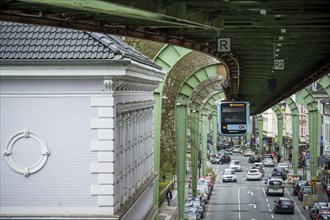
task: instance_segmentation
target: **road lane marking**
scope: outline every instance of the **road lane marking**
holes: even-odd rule
[[[274,218],[273,214],[272,213],[271,217]]]

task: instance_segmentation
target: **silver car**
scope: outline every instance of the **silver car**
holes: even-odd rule
[[[275,165],[273,159],[269,158],[265,158],[263,161],[263,166],[266,167],[274,167]]]

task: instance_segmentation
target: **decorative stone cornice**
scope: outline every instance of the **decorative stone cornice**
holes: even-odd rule
[[[131,78],[124,77],[126,78],[118,77],[113,77],[109,78],[105,78],[104,83],[105,89],[103,90],[108,91],[113,91],[111,92],[118,91],[136,91],[153,92],[158,86],[159,82],[144,80],[136,78],[130,77]]]
[[[124,103],[121,103],[116,106],[117,115],[119,112],[119,114],[121,113],[143,109],[152,108],[155,102],[154,100],[148,100],[144,101]],[[152,109],[148,109],[150,110],[151,113],[152,111]]]

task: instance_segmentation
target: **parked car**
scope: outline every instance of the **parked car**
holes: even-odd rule
[[[236,172],[241,171],[242,171],[242,167],[239,160],[232,160],[230,163],[229,168],[235,170]]]
[[[251,150],[253,149],[245,149],[244,153],[243,153],[245,157],[250,156],[256,154]]]
[[[209,203],[208,202],[208,195],[205,187],[201,186],[197,186],[197,195],[198,195],[202,198],[202,202],[205,204]]]
[[[240,145],[235,145],[233,149],[233,153],[240,153],[241,151]]]
[[[324,202],[314,202],[312,206],[310,207],[309,212],[310,218],[313,219],[315,218],[315,215],[318,209],[321,208],[326,207],[327,209],[328,203]]]
[[[214,183],[211,177],[212,176],[201,176],[199,180],[199,182],[205,181],[209,182],[210,188],[211,192],[212,191],[214,187]]]
[[[266,167],[274,167],[275,165],[273,159],[267,157],[263,159],[263,166]]]
[[[274,201],[274,213],[287,213],[294,214],[294,206],[295,202],[291,199],[289,198],[281,197]]]
[[[304,185],[306,186],[303,186],[301,187],[299,192],[298,195],[298,199],[302,201],[303,201],[303,198],[305,194],[312,194],[312,187],[310,186]]]
[[[300,190],[301,187],[309,184],[308,183],[307,181],[299,180],[300,181],[296,181],[293,187],[293,195],[298,196],[298,194]]]
[[[211,190],[209,182],[206,182],[202,181],[204,182],[199,182],[197,185],[197,187],[204,187],[206,191],[208,201],[210,198],[211,194]]]
[[[225,169],[222,176],[222,181],[225,182],[237,182],[237,176],[235,170],[231,169]]]
[[[260,162],[261,160],[259,156],[251,155],[248,160],[249,164],[250,163]]]
[[[260,172],[260,170],[256,168],[257,169],[250,169],[248,172],[246,178],[247,176],[247,181],[252,180],[261,180],[263,177],[263,173]]]
[[[276,167],[277,168],[274,168],[271,175],[272,177],[277,176],[283,178],[281,179],[285,181],[287,178],[287,172],[284,168],[280,168]]]
[[[267,186],[265,191],[267,196],[271,194],[274,195],[279,195],[283,197],[284,195],[284,184],[283,180],[279,179],[272,179],[272,178],[268,180]]]
[[[317,209],[316,208],[315,214],[313,216],[312,220],[319,220],[330,219],[330,211],[329,207],[321,207]]]
[[[198,211],[202,219],[203,217],[204,219],[205,213],[205,205],[202,201],[201,197],[199,196],[191,196],[187,198],[185,203],[185,207],[189,207],[194,206],[192,207],[197,207],[197,211]]]
[[[194,206],[185,206],[184,213],[184,218],[187,219],[197,220],[201,219],[201,218],[198,208]]]
[[[224,152],[225,155],[233,155],[233,149],[231,148],[226,148]]]

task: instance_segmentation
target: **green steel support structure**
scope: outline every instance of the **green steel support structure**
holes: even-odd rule
[[[309,133],[310,165],[310,177],[316,177],[316,172],[317,166],[316,168],[317,158],[317,151],[319,151],[320,147],[320,145],[318,145],[318,140],[321,138],[317,136],[322,132],[318,131],[319,127],[318,121],[319,123],[318,115],[319,113],[316,106],[316,102],[313,96],[308,89],[305,88],[297,93],[297,103],[299,103],[307,107],[308,111]]]
[[[293,146],[292,159],[294,171],[294,174],[298,174],[298,167],[299,141],[299,112],[296,103],[290,98],[289,98],[285,100],[285,102],[289,107],[291,111],[292,119],[292,142]]]
[[[203,114],[202,115],[202,122],[201,127],[202,133],[202,137],[201,141],[202,145],[202,153],[201,157],[202,163],[202,176],[206,176],[207,172],[207,167],[206,163],[207,159],[207,140],[208,126],[208,122],[207,115]]]
[[[257,115],[258,123],[258,133],[259,141],[260,153],[263,154],[264,154],[263,138],[263,118],[261,114],[259,114]]]
[[[218,134],[217,129],[218,131],[217,126],[217,115],[214,115],[213,113],[212,117],[212,121],[213,137],[213,154],[217,154],[217,135],[218,137],[217,132]]]
[[[190,114],[190,119],[191,126],[190,124],[191,144],[191,156],[192,176],[192,184],[193,182],[192,189],[192,193],[195,197],[196,196],[197,190],[198,170],[198,166],[197,168],[198,162],[199,140],[200,135],[199,132],[199,112],[195,111],[191,111]]]
[[[275,104],[272,108],[272,109],[275,113],[277,115],[278,129],[278,142],[279,152],[278,152],[283,158],[283,119],[280,108],[276,105]]]
[[[178,219],[183,220],[184,218],[184,212],[185,190],[186,167],[186,154],[187,132],[187,105],[183,104],[182,103],[177,101],[176,104],[175,113],[176,145],[176,159],[177,181],[178,203]]]

